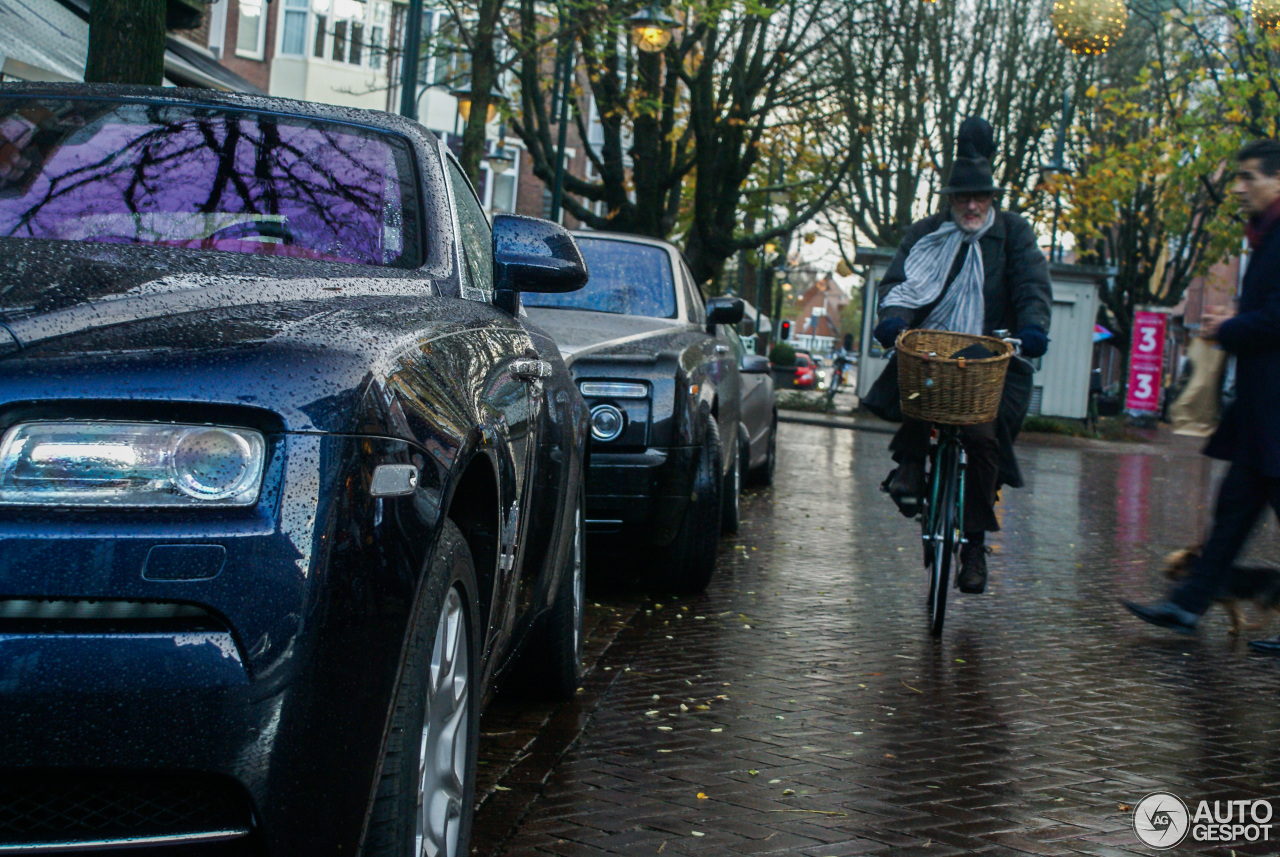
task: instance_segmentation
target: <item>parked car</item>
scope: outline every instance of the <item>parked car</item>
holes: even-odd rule
[[[587,273],[572,238],[556,224],[501,216],[491,225],[449,150],[415,123],[390,115],[308,103],[172,89],[70,85],[5,85],[0,103],[0,513],[0,846],[46,851],[239,840],[251,854],[466,854],[474,803],[479,709],[518,651],[528,652],[541,687],[565,697],[578,685],[583,590],[583,460],[588,414],[553,341],[516,315],[520,292],[578,289]]]
[[[747,475],[749,481],[759,485],[772,485],[777,459],[777,431],[778,421],[774,379],[771,362],[762,355],[747,353],[739,338],[735,352],[738,359],[741,384],[741,418],[739,428],[739,444],[742,472]]]
[[[742,461],[740,453],[741,393],[736,325],[743,315],[741,299],[703,297],[678,249],[666,242],[628,235],[586,231],[575,235],[591,273],[586,288],[576,293],[525,295],[527,314],[559,342],[574,379],[591,409],[591,442],[587,480],[587,531],[603,537],[596,543],[615,550],[642,550],[651,565],[653,585],[669,591],[703,591],[713,576],[719,534],[737,530]]]

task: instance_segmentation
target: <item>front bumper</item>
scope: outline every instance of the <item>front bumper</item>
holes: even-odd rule
[[[700,446],[682,446],[663,449],[652,448],[631,453],[601,451],[595,446],[591,453],[586,483],[588,533],[599,538],[604,547],[645,546],[662,546],[670,543],[688,506]]]
[[[254,509],[205,515],[0,511],[0,839],[0,846],[50,852],[60,842],[98,845],[117,839],[184,843],[248,836],[270,854],[355,853],[368,805],[405,629],[439,500],[429,477],[417,496],[374,500],[365,489],[374,464],[422,462],[402,441],[283,433],[274,437],[262,500]],[[87,806],[108,806],[94,823]],[[36,808],[23,795],[46,795]]]

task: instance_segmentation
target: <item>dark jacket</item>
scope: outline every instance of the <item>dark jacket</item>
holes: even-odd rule
[[[1003,329],[1015,332],[1027,325],[1036,325],[1049,332],[1052,298],[1046,258],[1029,223],[1017,214],[998,211],[992,227],[979,241],[984,271],[984,334]],[[881,303],[891,289],[905,279],[905,260],[915,243],[952,218],[948,210],[916,222],[908,230],[877,289],[878,299]],[[924,307],[914,310],[901,307],[884,307],[879,314],[880,319],[900,317],[914,328],[924,321],[929,308]],[[964,254],[959,254],[948,279],[948,286],[958,272]]]
[[[1035,325],[1049,332],[1052,307],[1052,294],[1046,258],[1029,223],[1017,214],[998,211],[992,227],[979,241],[984,273],[984,333],[989,335],[1001,329],[1015,333],[1027,325]],[[1013,360],[1007,374],[997,422],[997,436],[1001,447],[1000,482],[1020,488],[1023,483],[1012,447],[1030,405],[1032,390],[1031,368],[1023,361]],[[878,299],[882,301],[892,288],[905,279],[905,260],[915,243],[952,217],[947,210],[912,224],[878,286]],[[896,365],[890,365],[868,394],[869,405],[875,410],[874,402],[897,398]],[[927,318],[930,307],[912,308],[887,306],[880,309],[879,318],[899,317],[915,328]],[[958,253],[948,277],[948,288],[959,271],[964,253]]]
[[[1236,356],[1236,398],[1225,410],[1219,427],[1207,444],[1204,452],[1211,457],[1243,464],[1261,471],[1267,477],[1280,478],[1280,318],[1280,225],[1273,225],[1254,250],[1248,262],[1236,316],[1224,322],[1219,330],[1218,339],[1224,349]]]

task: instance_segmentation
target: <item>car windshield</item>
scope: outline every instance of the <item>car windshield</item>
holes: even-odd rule
[[[243,253],[278,255],[379,266],[410,267],[419,263],[416,195],[408,145],[397,137],[339,123],[202,106],[113,102],[104,100],[0,97],[0,236],[105,243],[148,244]]]
[[[578,291],[559,293],[522,293],[521,299],[528,306],[554,307],[653,317],[672,318],[676,316],[676,298],[670,258],[666,250],[658,246],[606,239],[599,239],[577,236],[576,240],[587,264],[589,278],[585,287]]]

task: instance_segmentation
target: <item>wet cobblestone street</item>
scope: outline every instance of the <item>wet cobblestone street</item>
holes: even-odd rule
[[[550,710],[499,699],[482,721],[482,805],[473,844],[480,855],[747,855],[1148,854],[1132,830],[1133,806],[1152,791],[1172,791],[1194,810],[1200,800],[1280,799],[1280,659],[1252,656],[1228,634],[1225,613],[1215,606],[1192,639],[1149,628],[1124,612],[1118,598],[1154,599],[1166,589],[1158,571],[1163,553],[1199,540],[1208,520],[1216,470],[1184,440],[1159,448],[1129,444],[1029,444],[1018,447],[1028,487],[1006,493],[985,595],[952,597],[941,641],[928,636],[918,525],[902,517],[878,488],[888,469],[885,434],[785,424],[775,487],[745,495],[742,532],[722,540],[718,572],[705,596],[676,600],[605,588],[592,612],[595,664],[576,703]],[[1248,552],[1280,565],[1273,521]],[[1232,845],[1236,854],[1280,853],[1280,817],[1267,843]],[[1231,853],[1187,839],[1179,852]],[[1245,638],[1280,633],[1277,621]],[[608,563],[592,562],[590,575],[609,574]]]

